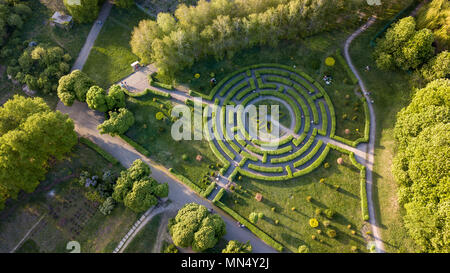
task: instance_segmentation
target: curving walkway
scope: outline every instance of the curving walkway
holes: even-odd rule
[[[344,52],[345,58],[356,77],[369,107],[370,119],[370,134],[369,143],[365,147],[361,147],[360,150],[365,148],[366,151],[364,159],[367,172],[366,174],[367,194],[370,222],[377,252],[384,252],[384,247],[376,220],[375,215],[375,210],[373,202],[373,170],[374,158],[376,127],[375,112],[366,88],[364,83],[359,73],[353,64],[349,52],[349,48],[353,40],[373,24],[377,20],[373,17],[371,17],[366,24],[363,25],[348,38],[345,43]]]

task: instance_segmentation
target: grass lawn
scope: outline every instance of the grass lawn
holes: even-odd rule
[[[296,252],[299,246],[304,244],[308,246],[311,252],[350,252],[352,246],[357,246],[360,251],[366,251],[365,241],[360,230],[365,230],[361,212],[359,178],[359,170],[351,164],[349,157],[331,149],[326,161],[332,166],[327,169],[320,167],[308,175],[287,181],[268,182],[255,180],[244,177],[237,182],[238,186],[234,193],[226,193],[221,201],[247,219],[251,212],[264,213],[263,219],[258,221],[256,225],[276,240],[283,244],[288,251]],[[323,214],[326,208],[330,208],[336,212],[335,216],[331,219],[329,227],[324,227],[324,220],[328,220]],[[318,228],[310,228],[309,223],[309,218],[317,218],[320,224]],[[329,238],[326,232],[330,228],[337,231],[337,237]],[[339,165],[335,162],[339,156],[344,159],[344,165]],[[255,198],[255,193],[261,193],[263,197],[260,203]],[[316,209],[321,209],[323,213],[316,217]],[[307,201],[307,195],[312,197],[311,203]],[[321,178],[325,178],[325,183],[319,183]],[[351,230],[356,231],[355,235],[351,235]],[[317,238],[315,240],[311,239],[314,234]],[[351,229],[346,228],[351,224]],[[274,222],[278,220],[278,225]],[[337,191],[336,186],[340,187]]]
[[[98,37],[83,68],[84,72],[97,82],[99,86],[106,88],[133,72],[131,64],[139,59],[131,51],[129,43],[133,28],[138,25],[139,21],[145,19],[150,19],[147,15],[134,6],[128,9],[121,9],[114,6]]]
[[[159,99],[155,102],[150,94],[144,97],[137,99],[128,97],[127,102],[127,108],[134,113],[136,122],[127,132],[126,135],[148,150],[151,158],[169,168],[173,168],[175,172],[183,175],[195,183],[201,188],[208,186],[202,182],[203,178],[211,176],[211,172],[218,170],[215,165],[218,161],[211,150],[207,141],[203,140],[187,140],[175,141],[171,135],[171,130],[172,122],[161,120],[157,120],[155,116],[157,112],[163,112],[167,117],[171,107],[170,102],[164,99]],[[201,155],[203,160],[199,161],[196,160],[196,155]],[[214,169],[210,169],[210,165],[214,165]],[[187,156],[183,160],[183,155]],[[163,109],[160,108],[163,104]]]
[[[161,222],[162,214],[158,214],[152,218],[138,234],[134,237],[133,241],[129,244],[124,252],[127,253],[154,253],[154,245],[156,241],[158,234],[158,230],[160,226]]]
[[[376,114],[377,127],[374,174],[374,201],[376,206],[377,220],[381,226],[381,232],[382,238],[385,243],[385,247],[388,252],[414,252],[415,248],[413,240],[408,235],[406,230],[403,225],[402,215],[404,214],[404,209],[398,204],[397,197],[398,186],[391,172],[393,158],[395,154],[395,140],[393,134],[397,112],[409,104],[412,94],[412,86],[418,84],[414,80],[412,75],[405,72],[395,71],[384,72],[377,69],[371,54],[373,50],[369,45],[369,41],[378,30],[382,27],[385,22],[380,21],[366,32],[356,39],[353,43],[350,51],[355,64],[360,70],[368,64],[371,68],[370,72],[360,72],[368,89],[373,94]]]
[[[291,125],[294,126],[292,123],[291,117],[288,109],[285,105],[285,104],[279,102],[279,101],[269,99],[265,99],[260,101],[254,104],[258,109],[258,106],[264,106],[264,104],[267,108],[267,115],[271,115],[271,106],[274,105],[278,105],[279,109],[279,118],[278,122],[287,128],[291,128]]]
[[[72,154],[62,161],[52,163],[46,178],[32,194],[21,194],[18,200],[9,201],[6,207],[0,214],[0,252],[9,252],[24,236],[37,221],[43,217],[42,221],[39,223],[18,251],[23,252],[27,251],[40,252],[67,252],[66,245],[69,241],[75,240],[80,243],[82,252],[111,252],[139,216],[119,203],[110,216],[105,216],[98,211],[99,200],[92,194],[92,190],[84,188],[78,184],[78,178],[81,171],[86,170],[92,174],[101,175],[106,168],[117,174],[122,168],[121,166],[113,166],[97,153],[82,144],[76,145]]]

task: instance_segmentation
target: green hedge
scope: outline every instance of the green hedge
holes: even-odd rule
[[[155,90],[147,88],[144,91],[137,93],[130,92],[124,88],[121,90],[123,90],[125,94],[131,97],[141,97],[146,95],[150,93],[154,95],[159,96],[166,98],[171,98],[171,95],[168,93],[157,90]]]
[[[212,182],[208,187],[201,192],[201,196],[205,198],[207,198],[215,188],[216,187],[216,183],[214,182]]]
[[[272,238],[267,234],[247,220],[236,212],[221,202],[220,203],[220,198],[214,202],[215,205],[231,216],[236,220],[243,224],[254,234],[266,243],[271,246],[275,249],[282,253],[283,249],[283,246]]]
[[[294,177],[302,176],[310,173],[320,166],[327,156],[329,152],[330,148],[328,145],[327,145],[322,153],[312,164],[305,168],[294,173]]]
[[[253,173],[249,171],[243,169],[239,169],[239,173],[250,178],[251,178],[264,181],[283,181],[289,179],[288,175],[278,176],[267,176]]]
[[[124,135],[120,135],[121,138],[136,149],[138,152],[148,157],[150,156],[150,152],[140,145],[131,139]]]
[[[250,169],[257,171],[265,172],[270,173],[279,173],[284,171],[283,167],[271,167],[261,166],[253,164],[249,164],[248,167]]]
[[[225,192],[225,189],[223,188],[222,187],[212,201],[215,205],[216,202],[220,202],[220,200],[223,196]]]
[[[298,157],[302,154],[311,146],[315,139],[313,136],[307,141],[304,146],[295,152],[291,154],[284,157],[278,158],[273,158],[271,159],[271,163],[279,163],[288,162]]]
[[[166,84],[155,81],[151,81],[150,84],[151,86],[156,87],[157,87],[169,90],[173,90],[173,86],[169,84]]]
[[[318,101],[321,113],[322,119],[322,128],[318,130],[318,133],[321,135],[326,136],[326,134],[328,126],[328,118],[327,114],[323,101]]]
[[[94,143],[90,140],[86,138],[82,137],[79,138],[79,139],[81,143],[96,151],[98,153],[108,161],[113,164],[117,164],[121,163],[119,161],[96,144]]]
[[[316,154],[323,144],[323,141],[321,140],[319,140],[312,150],[311,151],[311,152],[304,157],[299,160],[295,162],[294,163],[294,167],[296,167],[296,168],[304,164],[314,157],[315,153]]]
[[[240,81],[244,80],[245,78],[246,77],[242,74],[241,74],[225,85],[219,94],[220,96],[224,96],[230,89]],[[248,82],[244,81],[235,88],[236,89],[238,90],[242,88],[248,84],[246,83]]]

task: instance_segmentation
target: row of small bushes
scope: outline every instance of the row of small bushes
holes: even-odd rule
[[[254,146],[250,144],[247,144],[246,149],[257,154],[263,155],[266,153],[270,155],[281,155],[288,152],[292,150],[292,146],[289,145],[279,149],[273,150],[263,150],[258,147]]]
[[[283,167],[269,167],[252,164],[249,164],[248,167],[250,169],[257,171],[265,172],[270,173],[279,173],[284,171]]]
[[[215,188],[216,184],[217,183],[213,182],[207,187],[208,188],[202,189],[196,184],[186,177],[180,174],[176,173],[175,172],[171,167],[169,170],[177,179],[178,179],[184,184],[197,193],[201,196],[205,198],[207,198]]]
[[[226,97],[224,101],[224,105],[228,104],[236,93],[243,89],[244,87],[248,87],[241,92],[248,92],[252,90],[251,88],[252,87],[247,85],[249,84],[245,81],[238,85],[230,91],[228,92]]]
[[[236,212],[221,202],[220,203],[220,198],[214,202],[215,205],[227,213],[231,216],[236,220],[243,224],[254,234],[266,243],[271,246],[280,252],[284,251],[283,250],[283,246],[261,230]]]
[[[291,95],[300,105],[302,109],[303,109],[305,122],[304,123],[304,128],[303,132],[308,132],[311,124],[310,123],[310,114],[307,106],[303,99],[301,99],[299,95],[293,90],[292,89],[288,89],[287,91],[289,95]],[[298,120],[297,124],[298,122],[301,126],[301,114],[299,110],[295,112],[296,119]],[[313,106],[315,105],[311,105],[311,108],[315,107]],[[298,129],[300,129],[300,126],[297,126]]]
[[[216,187],[216,183],[214,182],[212,182],[208,187],[201,192],[201,196],[205,198],[207,198],[215,188]]]
[[[241,74],[233,79],[225,85],[219,94],[220,96],[224,96],[230,89],[240,81],[244,80],[245,78],[243,74]],[[240,84],[239,83],[239,88],[234,88],[239,90],[240,89],[247,85],[247,81],[246,83],[245,81]]]
[[[344,58],[341,53],[340,49],[337,49],[335,54],[337,59],[338,59],[339,63],[343,66],[347,73],[353,84],[357,84],[358,82],[358,80],[354,74]]]
[[[248,177],[251,178],[264,181],[282,181],[286,180],[290,178],[288,175],[280,176],[266,176],[250,172],[243,169],[239,169],[238,173],[240,173],[240,174]]]
[[[80,143],[84,144],[98,153],[104,158],[108,161],[113,164],[117,164],[121,163],[119,161],[96,144],[94,143],[90,140],[86,138],[82,137],[79,138]]]
[[[144,91],[136,93],[128,91],[128,90],[124,88],[121,90],[123,90],[125,94],[131,97],[141,97],[146,95],[150,93],[151,94],[158,96],[160,96],[166,98],[171,98],[171,95],[168,93],[157,90],[155,90],[147,88]]]
[[[148,157],[150,156],[150,152],[146,149],[128,137],[124,135],[120,135],[121,138],[133,147],[140,153]]]
[[[276,147],[281,146],[292,141],[294,137],[292,136],[294,135],[289,135],[289,136],[285,138],[278,142],[268,142],[262,141],[258,139],[253,139],[252,142],[253,143],[259,146],[272,147]]]
[[[240,155],[243,157],[244,157],[252,161],[258,161],[258,158],[245,151],[241,151]]]

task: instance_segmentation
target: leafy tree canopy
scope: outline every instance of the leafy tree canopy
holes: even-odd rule
[[[71,72],[71,73],[60,78],[58,86],[57,91],[58,96],[63,103],[67,106],[71,106],[75,100],[75,99],[82,102],[86,101],[86,95],[91,86],[92,86],[96,83],[92,79],[83,72],[79,70],[75,70]]]
[[[249,242],[245,243],[240,242],[235,240],[230,240],[227,245],[225,249],[222,250],[222,253],[251,253],[252,251],[252,247]]]
[[[123,134],[133,125],[135,121],[134,116],[132,112],[125,108],[121,108],[116,112],[109,112],[110,118],[98,126],[98,129],[102,135],[106,133],[113,135],[119,135]]]

